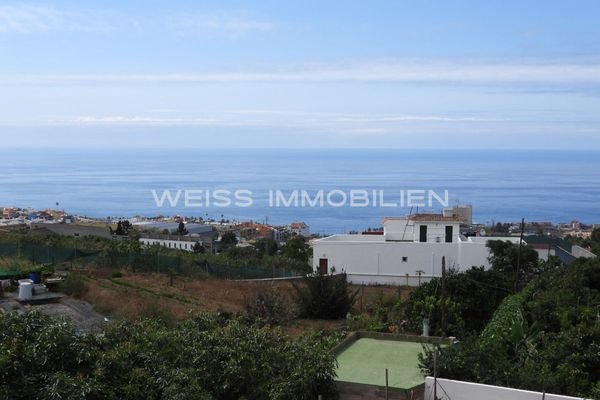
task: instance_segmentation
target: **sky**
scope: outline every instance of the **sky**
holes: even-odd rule
[[[309,1],[108,1],[0,2],[0,148],[27,147],[124,148],[403,148],[600,149],[600,2],[596,1]]]

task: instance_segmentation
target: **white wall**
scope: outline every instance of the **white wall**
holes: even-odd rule
[[[503,387],[443,379],[437,379],[437,397],[441,400],[471,400],[475,399],[480,400],[542,400],[543,396],[542,392],[537,392],[521,390]],[[434,377],[426,377],[424,400],[433,400]],[[545,400],[583,400],[582,398],[565,396],[550,394],[545,394]]]
[[[441,222],[437,223],[429,222],[415,222],[414,241],[420,241],[420,226],[427,226],[427,242],[445,242],[445,230],[446,226],[453,226],[453,231],[452,242],[456,242],[458,241],[460,226],[458,223],[449,223]]]
[[[388,219],[384,221],[384,236],[386,240],[401,241],[414,241],[414,228],[415,224],[411,220],[410,222],[406,219]]]
[[[553,256],[557,255],[554,248],[546,249],[535,248],[535,250],[538,254],[538,258],[541,260],[546,261],[548,260],[548,255]]]
[[[454,242],[458,241],[460,228],[460,224],[457,222],[447,222],[409,221],[406,219],[388,219],[384,221],[384,236],[387,241],[413,241],[418,242],[420,239],[420,226],[424,225],[427,226],[427,242],[435,242],[438,240],[441,242],[445,242],[445,230],[446,226],[453,226],[453,236],[452,241]]]
[[[417,277],[417,271],[422,270],[422,282],[426,281],[426,277],[441,276],[441,267],[442,257],[446,256],[446,269],[466,270],[474,266],[489,266],[488,260],[489,252],[484,242],[475,243],[469,242],[442,243],[396,242],[385,242],[381,236],[362,237],[367,240],[361,240],[361,235],[346,235],[356,237],[345,240],[344,235],[340,235],[336,238],[313,241],[313,266],[317,271],[320,258],[327,258],[329,270],[333,267],[340,273],[343,269],[347,274],[349,280],[354,283],[406,284],[406,274],[410,277]],[[417,285],[417,279],[410,279],[412,285]]]

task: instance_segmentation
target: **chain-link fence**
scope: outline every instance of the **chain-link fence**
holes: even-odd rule
[[[184,276],[212,276],[227,279],[258,279],[296,277],[301,274],[284,267],[273,267],[246,265],[229,265],[211,262],[200,257],[179,256],[143,253],[129,253],[112,250],[92,250],[43,245],[25,244],[0,243],[0,257],[17,257],[29,260],[33,263],[77,267],[109,267],[117,269],[126,269],[134,272],[174,274]]]

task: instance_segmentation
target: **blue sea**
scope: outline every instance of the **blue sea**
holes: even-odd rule
[[[379,226],[381,217],[407,214],[411,207],[271,207],[268,201],[269,191],[279,190],[286,195],[296,190],[305,190],[309,193],[358,190],[383,191],[386,202],[399,202],[401,190],[428,190],[443,195],[447,189],[450,205],[468,203],[473,204],[474,220],[481,223],[518,220],[564,222],[578,220],[588,223],[600,223],[600,152],[595,151],[395,150],[222,150],[200,149],[165,150],[88,150],[13,149],[0,151],[0,206],[34,207],[38,209],[59,207],[71,213],[96,217],[116,217],[170,215],[200,216],[218,219],[267,221],[277,225],[299,220],[306,221],[312,232],[337,233]],[[203,191],[217,189],[251,191],[252,207],[186,207],[182,197],[175,206],[157,207],[152,191]],[[440,211],[441,206],[435,202],[429,211]]]

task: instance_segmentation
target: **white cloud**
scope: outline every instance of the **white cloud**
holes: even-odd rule
[[[575,63],[481,63],[424,61],[418,62],[391,63],[387,62],[339,66],[325,65],[271,70],[191,73],[110,73],[88,74],[22,74],[0,75],[0,84],[5,85],[21,84],[66,83],[92,84],[99,83],[141,83],[158,84],[181,83],[232,82],[331,82],[340,81],[363,82],[395,82],[416,83],[420,82],[476,84],[600,84],[600,63],[579,64]]]
[[[12,5],[0,5],[0,34],[29,34],[55,32],[98,32],[102,33],[122,29],[129,31],[133,28],[158,29],[166,31],[170,30],[183,34],[221,34],[231,37],[238,37],[253,32],[265,32],[270,31],[274,28],[274,24],[268,20],[255,18],[249,15],[237,11],[181,14],[173,16],[165,16],[153,18],[125,15],[121,13],[109,12],[105,10],[79,9],[66,9],[48,5],[21,3],[16,3]]]
[[[0,34],[26,34],[56,32],[105,32],[113,29],[111,24],[99,17],[98,13],[88,12],[75,12],[59,9],[55,7],[33,4],[18,4],[16,5],[0,5]]]
[[[273,30],[274,24],[270,21],[258,19],[238,12],[213,12],[209,13],[194,13],[176,16],[169,18],[169,25],[172,29],[181,34],[198,34],[200,35],[210,33],[224,34],[230,37],[238,37],[253,32],[265,32]]]
[[[215,119],[200,119],[164,118],[144,116],[81,116],[72,119],[54,120],[49,121],[50,123],[59,124],[100,125],[217,125],[223,121]]]
[[[251,113],[243,111],[227,111],[210,113],[193,117],[169,117],[149,115],[141,116],[119,115],[99,116],[89,115],[72,118],[47,120],[46,123],[52,125],[78,125],[82,126],[107,125],[177,126],[249,127],[277,127],[311,129],[318,129],[328,131],[335,131],[354,132],[358,134],[379,134],[388,132],[391,127],[415,123],[452,123],[467,124],[491,122],[508,122],[508,119],[502,119],[455,115],[371,114],[325,113],[317,113],[277,110],[255,110]]]

